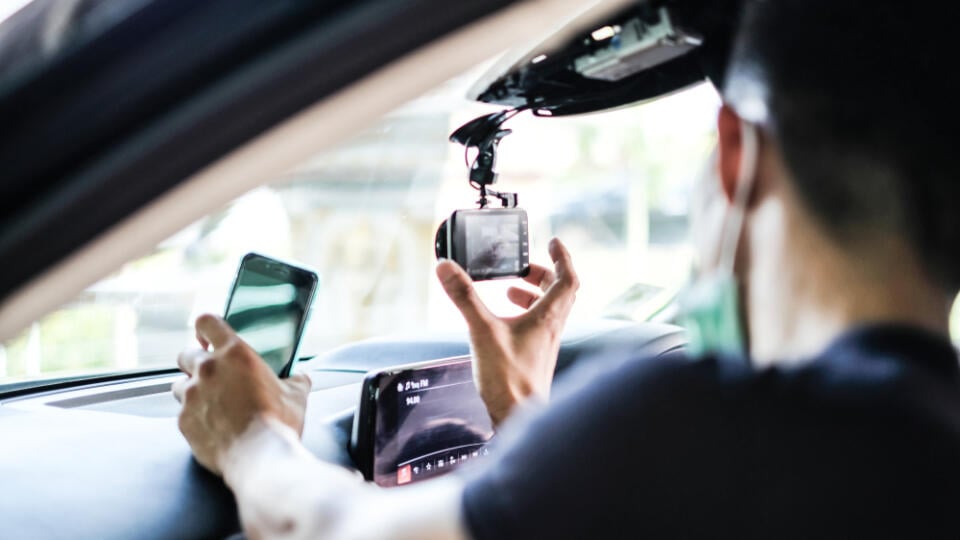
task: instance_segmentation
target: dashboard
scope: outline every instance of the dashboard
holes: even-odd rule
[[[0,514],[3,518],[3,536],[15,538],[209,538],[229,536],[241,529],[233,497],[222,481],[197,465],[176,425],[180,406],[169,393],[177,374],[165,374],[0,400]],[[360,473],[350,450],[351,433],[367,372],[435,359],[469,359],[469,347],[465,334],[433,335],[373,339],[345,346],[299,364],[297,370],[309,372],[313,381],[303,439],[306,447],[319,458]],[[623,356],[654,357],[684,346],[684,333],[675,326],[607,320],[569,329],[562,342],[557,371],[559,377],[574,364],[612,361]]]

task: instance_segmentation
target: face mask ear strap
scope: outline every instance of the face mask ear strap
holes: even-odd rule
[[[739,242],[742,232],[747,203],[755,182],[758,165],[759,149],[758,131],[755,125],[741,119],[741,131],[742,141],[741,158],[736,187],[733,200],[723,230],[721,241],[720,268],[724,271],[732,273]]]

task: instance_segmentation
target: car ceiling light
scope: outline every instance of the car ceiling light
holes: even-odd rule
[[[600,28],[596,30],[591,33],[591,37],[596,41],[601,41],[612,38],[618,33],[619,29],[618,27],[608,25]]]
[[[574,69],[584,77],[592,79],[615,82],[679,57],[702,45],[703,41],[701,37],[674,26],[667,8],[661,8],[656,14],[656,18],[650,22],[637,17],[619,26],[606,26],[591,32],[591,37],[599,43],[601,37],[608,40],[596,45],[590,52],[574,60]]]

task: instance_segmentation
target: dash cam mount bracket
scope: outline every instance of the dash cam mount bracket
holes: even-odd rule
[[[523,107],[496,112],[476,118],[460,127],[450,135],[450,141],[465,146],[465,161],[469,169],[468,182],[481,193],[477,203],[481,209],[486,208],[489,203],[489,196],[499,200],[503,208],[517,208],[518,198],[516,193],[506,193],[492,190],[488,187],[496,182],[499,175],[496,170],[497,152],[499,145],[503,138],[511,134],[513,130],[502,128],[504,123],[524,110]],[[471,163],[468,158],[471,147],[476,149],[476,155]]]

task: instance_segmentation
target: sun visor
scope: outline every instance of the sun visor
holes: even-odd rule
[[[655,99],[707,80],[720,87],[730,53],[739,4],[739,0],[648,0],[637,3],[602,21],[574,20],[560,35],[570,36],[558,43],[554,39],[543,43],[506,66],[498,65],[480,79],[467,96],[478,101],[504,106],[530,109],[538,116],[561,116],[599,111]]]

